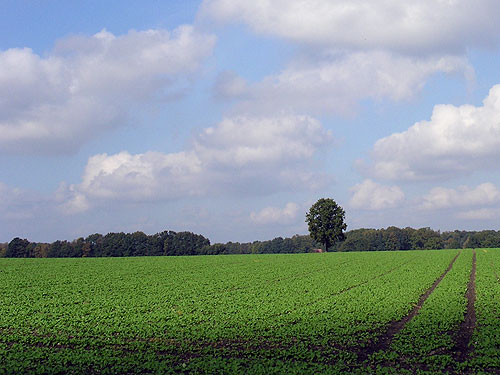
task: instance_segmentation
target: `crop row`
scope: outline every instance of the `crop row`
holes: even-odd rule
[[[38,332],[42,337],[45,333],[66,332],[70,336],[98,336],[112,334],[122,337],[140,338],[156,337],[160,331],[162,337],[212,340],[227,338],[270,335],[274,337],[287,336],[292,328],[303,328],[317,321],[313,326],[322,328],[334,323],[332,331],[339,332],[339,340],[353,327],[353,321],[361,331],[378,323],[371,318],[376,317],[380,324],[407,312],[409,303],[400,297],[405,292],[410,301],[422,293],[447,265],[451,256],[443,257],[441,263],[417,253],[407,252],[395,258],[389,253],[382,253],[368,261],[358,253],[347,254],[343,257],[332,256],[312,258],[299,255],[305,262],[288,257],[249,257],[246,264],[217,264],[218,258],[210,270],[195,268],[189,262],[180,273],[162,258],[157,258],[158,263],[165,263],[165,268],[150,262],[148,271],[122,260],[110,267],[93,259],[82,266],[61,259],[55,270],[50,267],[47,274],[43,268],[31,269],[27,277],[38,277],[29,286],[15,285],[3,295],[6,302],[2,307],[3,325],[21,331]],[[330,316],[332,312],[342,311],[342,319]],[[361,314],[362,305],[368,307],[366,318]],[[309,271],[301,277],[292,277],[305,269]],[[363,305],[349,303],[353,300],[363,301]],[[418,281],[407,282],[407,277],[415,277]],[[57,280],[52,280],[52,272],[57,272]],[[311,331],[307,329],[304,334],[310,337]],[[26,285],[26,278],[18,280]]]
[[[477,271],[476,284],[477,295],[475,304],[477,313],[477,329],[473,336],[473,340],[474,350],[471,361],[471,367],[477,369],[488,369],[487,373],[498,373],[500,368],[500,335],[500,250],[484,249],[477,249],[477,255],[478,267]]]
[[[396,373],[414,368],[439,372],[478,369],[496,369],[499,364],[493,350],[499,350],[498,300],[500,289],[500,251],[477,251],[477,299],[478,329],[474,332],[474,349],[466,362],[458,362],[453,355],[455,336],[464,318],[467,301],[465,294],[471,273],[472,251],[440,250],[399,252],[224,256],[210,257],[79,259],[0,259],[0,359],[0,372],[62,373],[67,371],[94,373],[188,372],[251,373],[313,373],[364,372],[366,367]],[[414,317],[394,336],[390,348],[376,349],[393,322],[400,321],[411,312],[421,297],[445,271],[459,253],[451,268]]]
[[[463,251],[457,259],[452,268],[426,300],[416,316],[406,324],[403,330],[396,335],[389,351],[382,354],[388,359],[393,361],[393,365],[408,368],[421,367],[436,373],[443,373],[448,369],[455,369],[455,360],[453,355],[455,351],[456,341],[454,335],[458,330],[463,319],[467,304],[465,296],[470,275],[473,255],[471,251]]]

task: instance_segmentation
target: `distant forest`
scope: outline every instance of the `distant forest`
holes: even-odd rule
[[[79,238],[73,241],[56,241],[52,243],[37,243],[16,237],[10,243],[0,243],[0,257],[29,258],[68,257],[109,257],[154,256],[205,255],[230,254],[302,253],[317,251],[321,246],[308,235],[295,235],[290,238],[278,237],[272,240],[247,243],[231,242],[210,244],[210,240],[201,235],[188,232],[164,231],[153,235],[147,235],[143,232],[125,233],[93,234],[85,238]],[[455,231],[441,232],[426,228],[421,229],[389,227],[385,229],[357,229],[346,232],[346,239],[334,245],[329,251],[369,251],[458,248],[500,248],[500,231],[489,230],[481,231]]]

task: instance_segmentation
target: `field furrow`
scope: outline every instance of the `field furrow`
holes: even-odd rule
[[[471,338],[476,327],[475,299],[476,299],[475,285],[476,273],[476,253],[474,249],[473,251],[472,268],[471,268],[469,281],[466,292],[467,306],[465,316],[456,334],[454,335],[455,345],[452,349],[455,361],[464,362],[473,349],[473,343],[471,343]]]

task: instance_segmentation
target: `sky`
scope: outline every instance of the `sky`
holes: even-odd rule
[[[442,231],[500,229],[500,23],[496,22],[500,7],[498,0],[424,0],[410,3],[397,0],[219,0],[121,1],[1,0],[0,10],[0,243],[19,237],[38,242],[74,239],[96,233],[144,231],[147,235],[167,230],[196,232],[215,242],[262,240],[308,233],[304,215],[318,198],[330,197],[345,209],[348,228],[427,227]]]

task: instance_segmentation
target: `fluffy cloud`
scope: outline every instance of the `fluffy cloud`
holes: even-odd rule
[[[252,164],[264,167],[276,164],[283,165],[289,162],[298,162],[311,157],[319,145],[327,143],[332,137],[330,131],[326,131],[317,120],[308,116],[282,115],[271,117],[257,117],[239,116],[225,119],[216,126],[205,129],[198,137],[194,145],[194,150],[207,164],[219,167],[227,166],[233,168]]]
[[[474,187],[464,186],[460,186],[456,189],[440,187],[433,188],[427,195],[423,196],[421,200],[420,209],[427,211],[435,212],[439,210],[447,210],[443,212],[450,212],[449,215],[461,220],[472,221],[477,221],[494,220],[500,218],[500,191],[496,185],[489,183],[483,183]]]
[[[425,209],[437,209],[459,207],[469,207],[488,206],[500,203],[500,191],[493,183],[484,183],[473,188],[466,186],[461,186],[456,189],[437,187],[432,189],[428,194],[423,197],[423,201],[421,207]]]
[[[67,213],[76,213],[85,211],[90,208],[92,201],[101,200],[117,199],[141,202],[164,198],[172,199],[182,196],[188,196],[197,195],[204,187],[197,185],[201,167],[199,159],[192,153],[179,153],[165,154],[157,152],[151,152],[133,155],[125,151],[113,155],[101,154],[90,157],[85,168],[81,183],[77,185],[61,185],[57,193],[60,201],[62,210]]]
[[[428,77],[439,72],[449,73],[460,72],[470,78],[473,74],[473,70],[464,58],[453,56],[433,56],[420,58],[379,51],[367,51],[369,52],[341,53],[327,56],[320,60],[309,61],[309,59],[291,64],[278,75],[266,77],[263,81],[253,85],[247,85],[241,77],[227,76],[223,83],[216,87],[217,93],[226,97],[242,98],[244,103],[240,104],[244,111],[257,108],[270,112],[280,108],[318,112],[350,112],[359,100],[368,98],[375,99],[389,98],[393,100],[406,100],[411,98],[422,89]]]
[[[263,209],[257,213],[253,212],[251,213],[250,217],[253,222],[257,224],[284,224],[292,222],[296,219],[300,209],[299,205],[292,202],[288,202],[284,208],[274,207],[267,207]]]
[[[84,212],[95,202],[110,200],[135,201],[148,201],[214,194],[236,193],[241,194],[261,194],[282,190],[314,188],[321,183],[321,177],[311,171],[313,154],[320,148],[330,143],[332,137],[329,131],[325,130],[318,121],[310,117],[293,115],[284,115],[271,118],[259,118],[242,116],[225,119],[215,127],[207,128],[195,138],[191,150],[169,154],[154,152],[133,155],[125,151],[114,155],[100,154],[90,158],[83,174],[81,183],[77,185],[62,185],[58,192],[61,208],[68,213]]]
[[[491,0],[481,0],[473,10],[463,1],[422,1],[417,4],[396,1],[344,1],[314,0],[306,2],[300,0],[282,1],[249,1],[205,0],[201,8],[200,15],[225,23],[237,22],[249,25],[255,32],[279,37],[300,45],[292,62],[279,73],[267,77],[259,83],[251,84],[233,73],[225,72],[219,76],[215,88],[217,96],[225,98],[235,98],[243,101],[236,108],[241,111],[260,111],[271,114],[277,108],[322,114],[326,112],[331,113],[351,114],[360,100],[367,99],[377,100],[387,98],[398,101],[408,99],[419,93],[430,76],[437,73],[460,73],[470,80],[474,78],[474,72],[466,57],[466,49],[481,44],[496,45],[500,40],[500,28],[491,13],[492,7],[500,10],[500,5],[493,4]]]
[[[43,152],[48,153],[69,152],[86,140],[111,127],[123,124],[126,120],[129,108],[148,100],[164,100],[176,95],[184,90],[191,75],[199,69],[201,63],[213,50],[215,37],[198,33],[191,26],[182,26],[171,32],[164,30],[130,31],[127,35],[116,36],[104,30],[90,37],[73,37],[60,41],[51,53],[43,57],[26,48],[15,48],[0,52],[0,147],[5,152]]]
[[[350,189],[353,194],[350,203],[351,207],[358,209],[379,210],[396,207],[397,206],[404,201],[405,196],[402,190],[397,186],[385,186],[366,178],[362,183],[357,184]]]
[[[334,1],[328,0],[258,0],[254,1],[240,0],[204,0],[200,13],[224,23],[241,22],[250,26],[255,32],[284,38],[302,44],[326,46],[338,49],[387,49],[418,54],[440,51],[463,52],[471,45],[495,45],[499,42],[500,28],[495,15],[500,13],[500,4],[494,0],[477,0],[472,7],[468,0],[424,0],[416,2],[407,2],[396,0],[363,0],[359,1],[339,0]]]
[[[485,168],[498,166],[496,161],[500,155],[500,85],[495,85],[480,107],[469,105],[456,106],[450,105],[435,105],[430,121],[424,121],[418,122],[402,133],[396,133],[377,141],[374,146],[372,154],[373,165],[368,168],[367,173],[380,178],[396,180],[426,180],[447,178]]]

